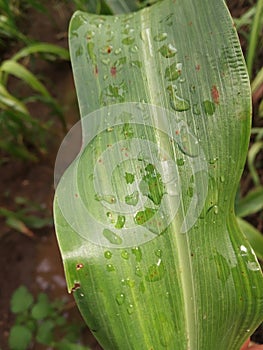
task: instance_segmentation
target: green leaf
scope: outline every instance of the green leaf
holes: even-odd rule
[[[48,300],[49,299],[44,298],[40,298],[37,303],[33,306],[31,313],[32,317],[37,320],[42,320],[47,317],[52,309]]]
[[[263,187],[261,186],[260,186],[252,190],[243,198],[238,201],[236,207],[236,215],[241,217],[245,217],[249,215],[254,214],[263,209]]]
[[[263,236],[261,232],[260,232],[253,226],[246,221],[242,219],[238,218],[238,223],[242,231],[248,240],[258,258],[262,261],[263,261]]]
[[[54,209],[56,230],[64,264],[69,291],[73,293],[84,318],[103,348],[108,350],[127,349],[180,349],[185,350],[238,349],[262,320],[262,299],[263,281],[259,265],[251,248],[237,224],[234,214],[234,199],[246,157],[249,142],[251,103],[249,81],[236,31],[223,0],[164,0],[144,10],[121,16],[99,16],[78,12],[73,16],[70,27],[70,51],[82,122],[83,141],[82,150],[63,175],[56,191]],[[115,226],[118,216],[126,216],[122,228]],[[125,178],[126,172],[135,175],[133,184]],[[114,65],[117,56],[127,58],[118,66]],[[134,60],[141,63],[135,66],[131,65]]]
[[[29,348],[30,343],[32,339],[32,334],[30,330],[24,326],[20,325],[16,325],[11,328],[11,330],[9,336],[8,343],[11,350],[25,350]]]
[[[12,58],[12,60],[17,61],[27,56],[38,53],[51,54],[65,60],[69,60],[69,54],[68,50],[65,49],[56,45],[50,44],[51,43],[46,43],[40,42],[42,43],[36,43],[29,45],[26,47],[17,52]]]
[[[20,286],[13,294],[11,298],[11,311],[16,314],[19,313],[21,313],[28,310],[33,303],[33,297],[32,295],[25,286]]]
[[[2,63],[0,67],[0,71],[6,73],[10,74],[22,80],[26,83],[33,89],[39,92],[44,96],[46,97],[50,97],[49,93],[43,84],[27,69],[22,65],[12,60],[7,60]]]
[[[40,344],[47,345],[52,345],[53,340],[53,336],[54,326],[55,328],[54,322],[50,320],[46,320],[40,324],[36,335],[36,339]]]

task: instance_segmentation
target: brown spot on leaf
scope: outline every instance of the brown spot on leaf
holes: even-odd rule
[[[84,266],[84,264],[83,263],[79,263],[76,265],[76,269],[79,270],[83,268]]]
[[[212,97],[215,104],[219,104],[219,92],[216,86],[214,85],[213,84],[211,91]]]
[[[80,283],[79,282],[75,282],[74,285],[71,290],[71,293],[75,291],[80,288]]]
[[[195,68],[196,68],[196,71],[200,71],[200,65],[198,63]]]
[[[113,68],[112,66],[110,72],[113,77],[116,77],[117,69],[114,65]]]

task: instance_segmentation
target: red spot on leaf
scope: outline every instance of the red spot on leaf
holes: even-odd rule
[[[109,55],[112,51],[112,46],[108,46],[107,48],[107,52]]]
[[[196,71],[200,71],[200,65],[198,63],[195,68],[196,68]]]
[[[215,104],[219,104],[219,92],[216,86],[214,85],[213,84],[211,91],[212,97]]]
[[[114,65],[113,68],[112,66],[110,72],[113,77],[116,77],[117,69]]]
[[[94,72],[95,76],[98,76],[98,69],[97,64],[94,68]]]

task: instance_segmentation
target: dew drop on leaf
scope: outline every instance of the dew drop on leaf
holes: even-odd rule
[[[130,316],[134,311],[134,305],[133,304],[129,304],[127,308],[127,311]]]
[[[133,248],[132,249],[132,254],[135,256],[136,262],[141,262],[142,258],[142,252],[140,247],[135,247]]]
[[[166,34],[168,33],[162,32],[164,33],[160,33],[155,36],[154,35],[154,40],[158,42],[166,40],[168,35]]]
[[[168,58],[174,57],[176,55],[177,51],[177,49],[171,44],[166,45],[166,44],[162,46],[159,50],[159,51],[163,57]]]
[[[108,229],[104,229],[103,231],[103,235],[109,242],[113,244],[118,245],[122,244],[122,238],[112,231]]]
[[[114,265],[110,264],[107,264],[106,267],[107,271],[110,272],[115,271],[115,269]]]
[[[123,250],[121,253],[121,257],[126,260],[130,259],[129,258],[129,252],[127,250]]]
[[[135,38],[130,36],[125,38],[122,40],[122,43],[125,45],[132,45],[134,43],[135,39]]]
[[[123,228],[123,227],[125,223],[125,216],[121,215],[118,215],[117,221],[115,225],[115,228],[119,229]]]
[[[203,102],[204,112],[205,110],[206,115],[212,116],[214,114],[215,110],[215,104],[212,102],[208,100],[207,100]]]
[[[134,191],[132,194],[125,196],[125,203],[129,205],[136,206],[138,202],[139,198],[139,193],[138,191]]]
[[[125,294],[123,293],[118,293],[116,296],[116,302],[119,304],[117,305],[122,305],[125,301]]]
[[[104,257],[107,259],[111,259],[112,255],[113,254],[109,251],[105,251],[104,253]]]
[[[150,282],[154,282],[159,281],[163,278],[165,274],[165,270],[163,262],[162,262],[160,258],[159,261],[155,264],[151,265],[148,269],[147,273],[145,277],[146,281]]]

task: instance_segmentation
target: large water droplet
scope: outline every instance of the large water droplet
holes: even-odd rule
[[[135,269],[135,273],[138,277],[142,277],[143,275],[143,274],[140,267],[138,266],[137,265]]]
[[[156,212],[156,209],[149,208],[145,208],[145,209],[146,210],[137,212],[134,218],[135,223],[139,225],[141,225],[145,224],[148,220],[152,218]]]
[[[163,57],[168,58],[174,57],[176,55],[177,51],[177,49],[171,44],[166,45],[166,44],[162,46],[159,50],[159,51]]]
[[[154,40],[158,42],[166,40],[168,35],[167,33],[163,32],[164,33],[160,33],[155,36],[154,35]]]
[[[117,55],[121,54],[122,50],[121,48],[117,48],[114,52],[115,55]]]
[[[112,231],[108,229],[104,229],[103,232],[103,236],[111,243],[115,245],[119,245],[122,244],[122,238]]]

